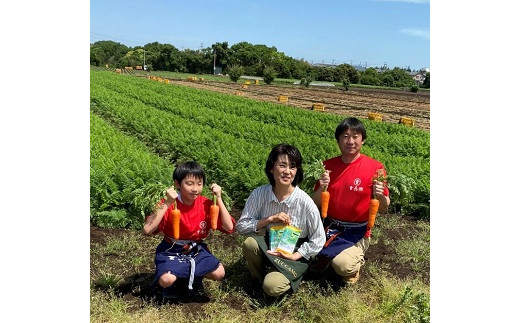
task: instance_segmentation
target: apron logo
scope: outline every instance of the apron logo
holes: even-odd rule
[[[297,277],[297,273],[295,272],[293,268],[289,267],[287,264],[275,257],[273,260],[278,264],[282,266],[288,270],[295,278]]]

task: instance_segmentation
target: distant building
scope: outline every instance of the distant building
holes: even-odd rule
[[[366,66],[358,65],[352,65],[353,68],[360,72],[364,72],[367,68]]]
[[[425,78],[425,74],[423,74],[419,72],[410,72],[409,74],[418,85],[420,85],[424,82]]]
[[[338,66],[334,64],[318,63],[313,63],[315,64],[311,64],[311,66],[316,67],[334,67]]]
[[[426,78],[426,73],[429,73],[431,69],[427,68],[421,68],[419,72],[409,72],[409,74],[418,85],[422,85],[424,81]]]

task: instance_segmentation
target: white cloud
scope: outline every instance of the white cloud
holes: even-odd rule
[[[428,30],[424,30],[413,28],[404,28],[406,29],[402,29],[400,32],[411,35],[412,36],[420,37],[428,39],[430,39],[430,33]]]

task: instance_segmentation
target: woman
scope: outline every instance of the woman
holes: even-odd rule
[[[254,189],[248,198],[240,218],[237,222],[236,229],[242,235],[257,233],[262,229],[266,230],[265,235],[252,235],[245,240],[242,247],[245,260],[252,276],[260,282],[265,293],[273,297],[278,297],[290,290],[296,290],[301,280],[302,276],[308,268],[309,260],[320,251],[325,241],[325,235],[319,212],[311,197],[297,186],[303,179],[302,157],[298,149],[292,145],[280,144],[272,149],[266,162],[265,171],[270,183]],[[283,252],[269,249],[269,234],[273,226],[291,228],[299,230],[299,238],[292,252]]]

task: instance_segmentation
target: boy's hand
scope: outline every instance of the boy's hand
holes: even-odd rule
[[[173,187],[168,188],[166,192],[166,198],[165,203],[168,205],[170,205],[174,203],[178,196],[178,194],[175,189],[175,187],[171,186]]]
[[[222,190],[220,186],[215,183],[212,183],[210,187],[211,191],[218,197],[216,198],[221,198],[221,196]]]

